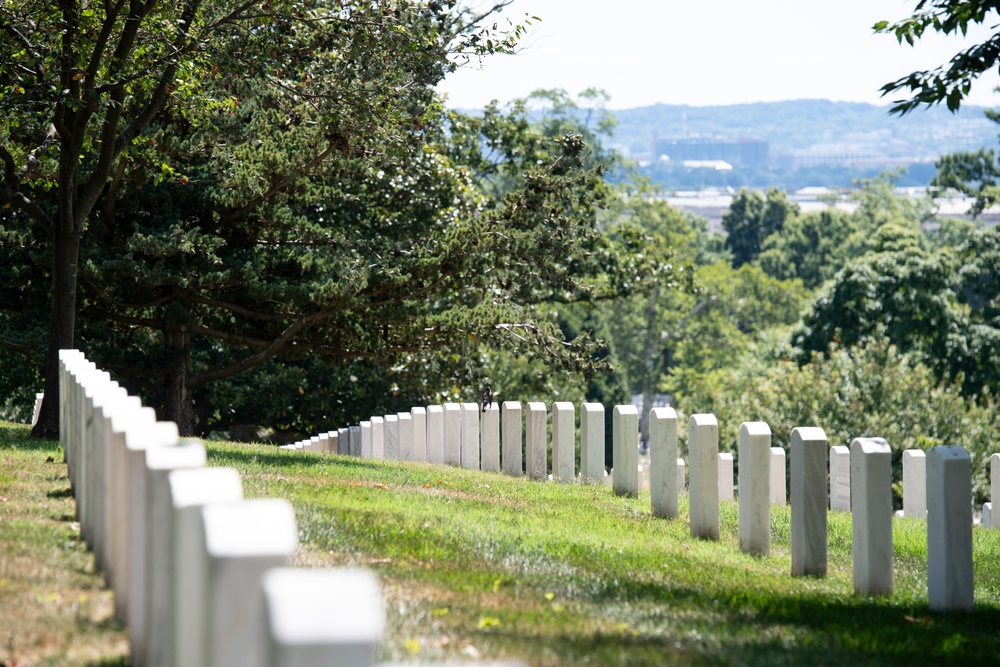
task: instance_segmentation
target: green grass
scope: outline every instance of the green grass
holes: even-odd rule
[[[460,469],[366,461],[250,445],[209,443],[210,465],[231,465],[242,473],[247,497],[285,497],[294,503],[302,543],[295,560],[301,566],[367,566],[379,575],[386,598],[389,624],[383,659],[422,660],[485,658],[519,660],[531,665],[796,664],[837,665],[954,663],[964,659],[994,665],[1000,652],[1000,531],[974,530],[977,610],[970,614],[930,613],[927,608],[925,524],[911,520],[894,521],[896,593],[887,599],[852,594],[850,515],[830,513],[830,575],[824,579],[790,577],[788,509],[772,507],[772,556],[758,559],[738,552],[736,503],[722,503],[722,539],[718,543],[690,538],[685,498],[679,521],[651,518],[647,493],[636,499],[616,498],[607,487],[547,484]],[[60,447],[28,438],[27,427],[0,423],[0,665],[123,665],[129,655],[125,632],[113,619],[111,599],[80,541]]]
[[[690,538],[685,497],[679,521],[651,518],[648,493],[637,499],[618,498],[606,487],[548,484],[452,468],[367,461],[248,445],[210,444],[210,465],[231,465],[243,473],[246,495],[284,497],[295,505],[302,545],[296,560],[299,565],[361,565],[373,569],[384,583],[390,623],[384,658],[454,659],[472,656],[521,660],[531,665],[794,664],[856,664],[935,663],[969,658],[992,664],[1000,652],[1000,531],[974,530],[977,611],[970,614],[930,613],[926,600],[926,535],[923,521],[894,521],[896,594],[887,598],[854,595],[852,586],[850,515],[830,512],[830,572],[827,578],[790,577],[789,508],[772,508],[772,555],[764,559],[741,554],[737,546],[737,504],[722,503],[722,538],[719,543]]]
[[[93,559],[81,540],[62,451],[58,443],[30,439],[28,426],[0,422],[0,665],[24,666],[63,665],[109,665],[124,664],[128,655],[127,632],[113,619],[113,596],[103,588],[103,578],[93,573]]]

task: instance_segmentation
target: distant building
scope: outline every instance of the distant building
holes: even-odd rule
[[[655,144],[655,158],[667,157],[673,162],[697,161],[701,162],[714,161],[723,161],[736,166],[769,166],[769,142],[754,140],[732,140],[721,138],[692,137],[688,138],[657,140]]]

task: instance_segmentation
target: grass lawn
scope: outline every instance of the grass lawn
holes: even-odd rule
[[[690,538],[684,498],[680,521],[651,518],[647,492],[637,500],[616,498],[607,487],[548,484],[452,468],[368,461],[252,445],[209,443],[209,465],[234,467],[242,473],[247,497],[284,497],[295,505],[301,544],[295,563],[302,566],[361,565],[377,572],[387,600],[389,627],[383,658],[400,660],[515,659],[531,665],[795,664],[840,665],[959,662],[996,663],[1000,654],[1000,531],[974,530],[977,610],[971,614],[929,613],[926,602],[926,533],[922,521],[894,520],[896,594],[886,599],[852,594],[850,515],[830,513],[830,575],[824,579],[790,577],[788,508],[772,508],[772,556],[760,559],[738,552],[736,503],[722,503],[722,540],[717,543]],[[110,594],[103,591],[77,535],[60,448],[28,439],[26,427],[0,424],[0,630],[0,664],[116,664],[128,653],[124,630],[112,621]]]
[[[1000,531],[974,530],[977,610],[971,614],[930,613],[926,601],[926,531],[924,521],[894,520],[896,594],[888,598],[856,596],[852,591],[850,515],[830,513],[830,575],[823,579],[790,577],[790,509],[772,508],[772,556],[761,559],[739,553],[736,502],[722,503],[722,540],[718,543],[690,538],[685,496],[678,521],[651,518],[648,491],[636,500],[615,497],[607,487],[548,484],[452,468],[368,461],[247,445],[209,445],[210,465],[234,466],[243,474],[246,495],[284,497],[295,505],[301,541],[297,565],[361,565],[373,569],[381,579],[388,602],[389,628],[385,658],[453,659],[479,656],[520,660],[531,665],[789,664],[842,665],[956,662],[963,659],[995,664],[1000,656]]]
[[[129,649],[126,629],[114,621],[112,593],[103,589],[103,577],[93,574],[93,558],[81,541],[62,450],[58,443],[30,439],[28,426],[0,422],[0,665],[21,667],[51,665],[125,665]]]

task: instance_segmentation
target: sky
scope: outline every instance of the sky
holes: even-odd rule
[[[468,65],[448,77],[438,88],[448,95],[448,107],[480,108],[493,99],[505,102],[540,88],[562,88],[574,94],[591,87],[601,88],[611,95],[610,108],[623,109],[662,103],[701,106],[804,99],[825,99],[886,105],[893,99],[880,97],[879,87],[918,69],[930,69],[948,61],[961,47],[985,40],[1000,17],[970,32],[966,40],[927,34],[915,47],[898,44],[892,35],[873,34],[872,26],[879,20],[896,20],[911,14],[917,0],[659,0],[516,0],[504,15],[521,22],[527,13],[542,20],[532,25],[517,55],[488,57]],[[1000,106],[1000,95],[992,90],[1000,84],[996,69],[976,82],[965,104]]]

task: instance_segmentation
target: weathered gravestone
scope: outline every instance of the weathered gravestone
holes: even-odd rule
[[[266,570],[287,565],[299,542],[292,504],[280,499],[253,499],[231,504],[206,506],[201,509],[204,531],[204,551],[207,573],[204,601],[207,611],[206,644],[202,649],[212,667],[268,667],[266,657],[260,649],[259,634],[264,618],[263,598],[260,588],[261,579]]]
[[[691,416],[689,421],[690,503],[690,524],[692,536],[719,540],[718,445],[718,425],[715,416],[710,414],[696,414]]]
[[[835,446],[830,449],[830,509],[838,511],[851,511],[851,477],[850,450],[844,446]]]
[[[207,585],[207,565],[204,555],[204,531],[201,508],[207,505],[238,502],[243,498],[242,483],[237,472],[230,468],[204,468],[199,469],[172,471],[167,476],[173,514],[172,530],[171,573],[173,596],[167,601],[173,608],[168,618],[158,630],[167,636],[171,643],[168,653],[171,658],[166,664],[188,667],[205,667],[208,663],[204,652],[208,619],[204,596]]]
[[[770,505],[773,498],[769,487],[773,482],[772,465],[771,430],[766,422],[743,422],[739,429],[739,500],[738,533],[740,547],[742,551],[756,555],[767,556],[770,551]]]
[[[928,601],[931,609],[972,611],[974,604],[972,529],[971,459],[967,451],[959,446],[939,446],[931,449],[926,458],[926,507],[928,563]]]
[[[734,487],[734,456],[730,453],[719,453],[719,490],[720,500],[732,500],[735,498]]]
[[[363,458],[372,458],[373,454],[373,444],[372,421],[362,421],[360,424],[360,456]]]
[[[385,458],[385,444],[384,418],[380,416],[374,416],[370,418],[371,427],[372,449],[372,458],[380,460]]]
[[[412,455],[410,460],[418,462],[427,462],[427,413],[425,407],[414,407],[410,410],[413,432]]]
[[[449,465],[460,466],[462,462],[461,439],[461,406],[456,403],[444,403],[444,463]]]
[[[618,405],[613,409],[612,422],[613,468],[612,488],[615,495],[637,497],[639,493],[638,464],[638,412],[635,405]]]
[[[476,470],[480,469],[480,406],[476,403],[461,403],[461,454],[462,464],[464,468]]]
[[[41,408],[42,403],[44,398],[44,393],[36,393],[32,419],[31,423],[32,427],[36,425],[38,420]]]
[[[581,478],[597,482],[603,482],[605,471],[605,410],[603,405],[599,403],[581,403],[580,424],[581,450]]]
[[[146,583],[149,558],[148,554],[151,527],[148,523],[148,496],[146,466],[146,451],[156,447],[176,446],[179,438],[176,424],[172,422],[157,422],[140,429],[131,429],[126,432],[126,520],[125,524],[128,589],[127,616],[131,648],[133,655],[145,656],[148,636],[150,629],[147,616],[148,606]]]
[[[826,484],[828,443],[824,430],[817,427],[797,427],[791,431],[790,453],[791,461],[791,524],[792,574],[825,576],[827,572],[827,488]]]
[[[145,453],[147,498],[146,502],[148,537],[146,576],[143,595],[147,605],[148,632],[146,657],[138,655],[134,646],[131,657],[133,665],[146,665],[150,667],[173,667],[171,627],[173,627],[173,598],[175,591],[173,547],[174,543],[174,513],[168,475],[175,470],[203,469],[207,460],[205,447],[200,441],[186,441],[174,446],[149,448]]]
[[[575,482],[575,422],[576,418],[574,404],[569,402],[554,402],[552,409],[552,465],[553,477],[564,483]]]
[[[413,461],[413,426],[412,415],[408,412],[399,412],[397,415],[399,434],[399,440],[398,459],[402,461]]]
[[[371,573],[363,570],[329,569],[276,568],[265,572],[261,582],[264,601],[264,619],[259,635],[264,639],[261,648],[265,664],[271,667],[312,667],[320,665],[335,665],[339,667],[369,667],[375,664],[379,644],[384,633],[385,610],[378,581]]]
[[[105,521],[108,527],[106,547],[113,563],[111,582],[114,596],[116,618],[124,624],[128,621],[129,588],[131,580],[131,564],[129,560],[129,521],[130,483],[126,444],[127,434],[141,433],[150,428],[156,423],[155,411],[151,408],[142,407],[139,397],[131,397],[127,400],[132,409],[123,409],[112,414],[112,435],[110,451],[111,459],[109,497]]]
[[[398,415],[384,415],[384,452],[386,460],[399,460],[399,455],[400,432]]]
[[[786,457],[784,449],[780,447],[770,447],[770,504],[785,505],[787,501],[786,476]]]
[[[543,482],[547,477],[547,409],[545,404],[540,402],[528,402],[527,407],[525,421],[526,474],[531,478]]]
[[[354,425],[349,427],[349,455],[353,457],[360,457],[361,451],[361,429],[360,425]]]
[[[891,449],[883,438],[857,438],[852,441],[850,454],[851,474],[852,546],[854,588],[857,593],[890,595],[894,587],[893,572],[891,470]]]
[[[992,507],[992,502],[997,502],[1000,498],[1000,454],[992,454],[990,458],[990,478],[991,480],[990,489],[991,509]],[[991,519],[989,526],[996,529],[1000,529],[1000,510],[995,514],[991,513]]]
[[[923,450],[913,450],[905,450],[902,455],[903,497],[903,517],[925,519],[927,508],[926,454]]]
[[[494,403],[486,407],[482,414],[481,429],[481,470],[492,472],[500,472],[500,406]]]
[[[442,405],[432,405],[427,407],[427,463],[440,464],[444,462],[444,410]]]
[[[502,465],[504,474],[518,476],[523,473],[522,422],[522,409],[520,403],[516,401],[504,401],[501,408],[502,418]]]
[[[677,518],[679,513],[678,505],[677,464],[678,425],[676,412],[670,407],[651,408],[649,415],[649,440],[651,511],[654,516],[661,516],[669,518]]]

